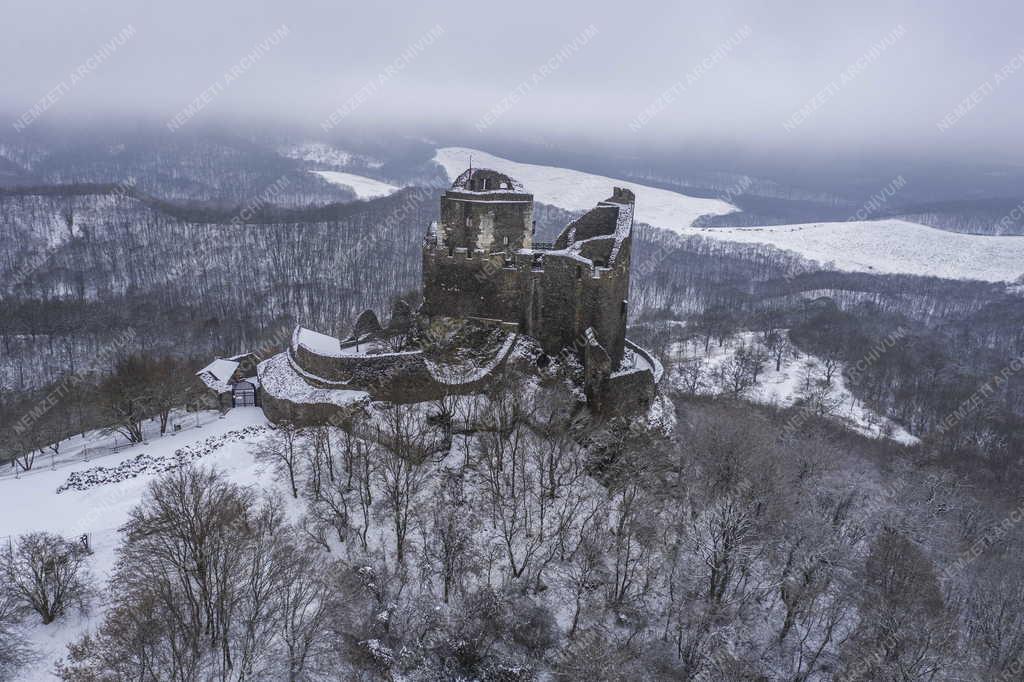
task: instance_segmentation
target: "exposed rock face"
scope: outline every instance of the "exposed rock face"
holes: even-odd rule
[[[390,333],[407,333],[412,329],[414,313],[410,305],[403,300],[399,299],[393,304],[390,319],[387,330]]]
[[[365,310],[359,316],[356,321],[350,339],[358,339],[367,334],[377,334],[382,331],[382,327],[377,317],[376,313],[372,310]]]

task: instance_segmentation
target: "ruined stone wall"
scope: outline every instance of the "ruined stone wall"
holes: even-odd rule
[[[520,269],[516,267],[506,267],[504,254],[464,253],[460,251],[450,256],[448,251],[439,246],[425,248],[423,253],[424,313],[431,316],[464,317],[478,317],[518,323],[522,320],[523,305],[522,300],[523,289]]]
[[[560,249],[568,247],[568,238],[571,233],[575,242],[602,235],[607,235],[614,232],[618,211],[618,207],[608,206],[597,206],[574,221],[569,223],[556,240],[555,247]]]
[[[626,323],[626,317],[622,303],[628,295],[628,265],[624,268],[591,268],[577,260],[567,257],[548,255],[545,260],[544,271],[538,285],[541,289],[543,310],[540,327],[531,333],[539,339],[547,352],[553,354],[563,347],[579,346],[581,337],[587,328],[593,327],[598,341],[610,356],[613,367],[617,367],[623,357]]]
[[[338,405],[321,403],[315,404],[299,403],[269,395],[265,395],[261,406],[267,419],[274,423],[291,422],[301,426],[310,426],[326,424],[342,424],[349,420],[357,413],[363,409],[363,405],[360,401],[345,405]]]
[[[470,250],[482,249],[486,252],[528,248],[532,245],[533,211],[532,196],[517,194],[501,195],[484,200],[470,195],[462,195],[447,191],[442,200],[438,234],[440,245],[452,252],[460,247]]]
[[[539,340],[546,353],[554,356],[563,348],[574,346],[586,328],[583,323],[583,309],[580,304],[591,269],[586,263],[567,257],[549,255],[545,257],[543,273],[538,273],[533,283],[539,310],[535,310],[530,334]]]
[[[301,347],[289,351],[295,364],[307,373],[307,381],[319,387],[366,391],[375,400],[387,400],[397,402],[419,402],[434,399],[441,393],[420,352],[395,354],[330,357],[319,355]],[[327,381],[321,382],[311,379],[309,374]]]
[[[402,403],[422,402],[439,398],[446,394],[461,394],[479,392],[492,378],[488,375],[460,384],[448,384],[438,381],[430,371],[422,352],[416,352],[373,355],[329,356],[320,355],[300,345],[287,350],[293,366],[302,370],[304,381],[319,388],[366,391],[373,400],[383,400]],[[507,359],[507,355],[497,362],[496,369],[501,367]]]
[[[424,249],[424,313],[431,316],[480,317],[518,323],[525,333],[537,339],[548,354],[555,355],[563,348],[576,346],[587,327],[594,327],[599,342],[606,348],[616,368],[623,355],[626,321],[622,302],[628,298],[629,257],[627,240],[619,257],[619,268],[593,268],[584,261],[551,253],[545,256],[542,270],[535,268],[532,255],[516,254],[511,267],[505,265],[504,255],[463,254],[449,255],[439,247]]]
[[[604,385],[605,395],[604,402],[607,411],[616,414],[628,414],[638,412],[649,407],[656,394],[656,386],[651,372],[647,370],[642,370],[620,375],[613,375],[608,378]]]

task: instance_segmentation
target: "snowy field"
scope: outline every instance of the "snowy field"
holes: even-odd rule
[[[722,228],[690,229],[682,232],[733,242],[770,244],[824,264],[831,263],[835,269],[883,274],[908,274],[995,282],[1014,281],[1024,275],[1024,237],[972,235],[955,233],[901,220],[820,223],[744,228]]]
[[[136,477],[83,490],[67,490],[57,495],[56,490],[65,483],[71,473],[101,466],[113,468],[144,453],[153,458],[173,458],[175,450],[210,451],[197,462],[225,471],[233,481],[259,489],[272,484],[273,478],[265,463],[256,462],[253,455],[261,438],[250,434],[267,423],[260,408],[235,408],[220,420],[215,413],[204,414],[202,427],[152,441],[147,445],[137,445],[91,461],[60,465],[54,471],[40,463],[38,469],[19,479],[10,477],[0,480],[0,518],[4,519],[0,542],[6,543],[9,537],[35,531],[49,531],[72,539],[88,533],[94,553],[88,564],[97,588],[104,585],[114,565],[116,548],[119,540],[118,528],[127,521],[129,510],[137,504],[146,485],[157,475],[157,471],[137,473]],[[87,628],[97,626],[103,618],[103,599],[97,598],[89,614],[84,617],[73,611],[55,623],[47,626],[31,625],[30,640],[42,656],[35,666],[20,673],[18,680],[52,680],[52,664],[66,653],[65,645],[79,637]]]
[[[474,165],[503,171],[523,183],[538,201],[572,211],[586,210],[609,195],[613,185],[629,188],[637,195],[636,221],[672,231],[683,236],[696,235],[731,242],[769,244],[841,270],[885,274],[905,274],[997,282],[1013,282],[1024,275],[1024,237],[993,236],[958,234],[900,220],[857,221],[741,228],[693,228],[692,223],[703,214],[722,215],[738,211],[737,207],[720,200],[696,198],[627,181],[557,167],[520,163],[469,148],[447,147],[436,150],[435,158],[452,180],[467,167],[471,154]]]
[[[309,171],[330,183],[352,189],[356,194],[358,199],[369,199],[389,195],[399,191],[400,187],[363,176],[345,172],[335,171]]]
[[[468,167],[471,155],[474,167],[485,167],[504,172],[523,184],[526,190],[533,194],[536,201],[572,211],[590,210],[597,202],[610,198],[613,187],[622,187],[632,190],[636,196],[636,221],[676,231],[690,227],[699,216],[708,214],[721,215],[738,211],[737,207],[724,201],[692,197],[670,191],[642,185],[634,182],[557,167],[520,163],[469,148],[450,147],[437,150],[434,160],[443,167],[452,181]]]
[[[384,165],[381,161],[362,155],[352,153],[320,142],[309,142],[300,145],[288,146],[279,149],[279,153],[283,156],[337,168],[355,166],[355,167],[364,166],[371,168],[379,168]]]
[[[756,385],[744,396],[750,400],[779,407],[792,406],[801,394],[801,389],[808,376],[822,377],[820,361],[813,356],[794,350],[781,364],[779,371],[775,371],[775,359],[770,359],[765,363]],[[841,371],[837,371],[832,381],[828,403],[835,405],[831,415],[852,430],[869,437],[888,437],[904,445],[914,445],[920,441],[898,424],[876,413],[856,398],[846,386]],[[732,358],[741,346],[753,344],[759,336],[756,332],[743,332],[727,340],[721,347],[713,341],[706,356],[702,343],[679,343],[672,350],[679,359],[701,359],[706,365],[706,374],[697,393],[704,395],[718,395],[725,391],[712,380],[715,370]],[[682,388],[682,380],[677,372],[670,377],[673,387]]]

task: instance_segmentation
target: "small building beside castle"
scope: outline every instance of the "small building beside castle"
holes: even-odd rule
[[[613,188],[612,195],[566,226],[553,243],[534,242],[533,196],[510,176],[491,169],[471,168],[462,173],[442,195],[439,220],[428,228],[422,251],[423,304],[416,312],[400,301],[385,326],[371,310],[361,314],[345,340],[298,327],[287,350],[258,365],[263,409],[271,420],[320,422],[341,417],[369,401],[420,402],[451,394],[466,394],[484,391],[496,371],[510,362],[535,371],[556,357],[582,367],[580,381],[592,410],[603,413],[624,413],[643,408],[652,400],[663,369],[653,356],[626,339],[630,278],[630,262],[635,196],[627,189]]]

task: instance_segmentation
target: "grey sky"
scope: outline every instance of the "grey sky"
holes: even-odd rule
[[[135,33],[37,115],[55,122],[87,113],[151,116],[161,123],[172,119],[213,86],[208,102],[186,118],[187,126],[237,117],[291,121],[317,127],[342,107],[339,127],[394,123],[431,128],[452,126],[478,136],[477,124],[493,113],[486,134],[507,135],[538,130],[602,133],[623,142],[714,140],[787,147],[814,146],[944,147],[997,150],[1009,156],[1023,151],[1019,114],[1024,106],[1024,6],[1018,0],[940,1],[783,2],[519,1],[512,3],[266,1],[231,2],[183,0],[167,3],[130,1],[0,0],[6,31],[0,45],[0,109],[11,121],[23,115],[129,25]],[[288,34],[225,85],[224,76],[284,24]],[[404,65],[400,56],[420,39],[422,48]],[[971,110],[954,111],[973,92]],[[902,35],[878,49],[895,30]],[[423,41],[434,26],[442,33]],[[361,90],[364,102],[350,106]],[[642,124],[637,118],[653,104]]]

